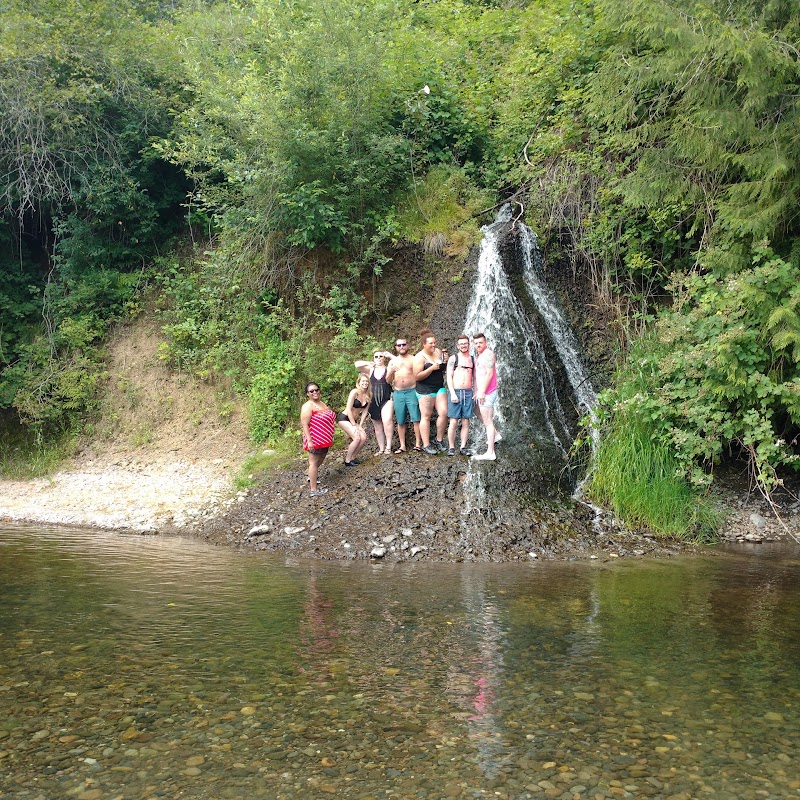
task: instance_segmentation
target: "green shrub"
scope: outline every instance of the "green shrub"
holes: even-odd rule
[[[713,540],[719,521],[718,516],[708,501],[698,495],[683,476],[681,467],[670,447],[659,441],[653,428],[633,410],[620,408],[612,418],[595,456],[589,491],[590,496],[597,502],[610,508],[631,526],[645,527],[658,534],[706,542]]]

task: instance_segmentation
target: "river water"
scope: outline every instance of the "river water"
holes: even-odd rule
[[[800,551],[767,546],[746,554],[646,562],[431,565],[300,562],[208,547],[192,540],[21,527],[0,527],[0,798],[93,800],[167,798],[594,798],[783,798],[800,796]]]

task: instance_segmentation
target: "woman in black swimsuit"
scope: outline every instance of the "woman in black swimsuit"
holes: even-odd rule
[[[345,410],[337,415],[337,422],[340,428],[347,434],[351,441],[346,454],[344,464],[348,467],[356,466],[359,462],[355,461],[355,457],[365,445],[367,440],[367,434],[363,427],[365,419],[372,397],[369,378],[363,374],[358,377],[354,388],[349,394]],[[356,422],[357,414],[361,418]]]
[[[376,455],[391,454],[392,450],[393,428],[393,405],[391,385],[386,381],[388,359],[393,357],[391,353],[375,350],[372,363],[364,361],[356,361],[355,366],[358,370],[369,377],[372,397],[369,407],[369,414],[373,424],[378,447]]]

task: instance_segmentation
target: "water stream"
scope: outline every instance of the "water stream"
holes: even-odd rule
[[[800,793],[795,761],[800,745],[800,550],[767,546],[743,555],[650,562],[448,565],[299,562],[211,548],[193,541],[21,527],[0,528],[0,799],[5,800],[123,800],[251,798],[449,798],[719,798],[723,800],[782,800]]]
[[[466,313],[463,329],[472,333],[483,331],[496,354],[500,391],[495,419],[504,437],[501,460],[488,466],[470,464],[465,483],[465,516],[469,518],[476,510],[486,517],[502,517],[509,491],[516,496],[525,491],[549,493],[557,483],[570,490],[575,488],[566,462],[577,429],[575,420],[583,414],[594,415],[597,398],[579,354],[578,344],[553,292],[547,286],[542,275],[542,260],[535,232],[519,221],[512,222],[511,206],[504,206],[493,224],[484,227],[474,291]],[[526,297],[522,302],[509,274],[511,266],[520,274]],[[477,421],[473,426],[476,448],[485,449],[485,431]],[[569,392],[559,391],[559,375],[563,375]],[[520,259],[520,265],[504,264],[504,258]],[[592,443],[596,444],[597,431],[591,428]],[[504,243],[514,242],[516,246],[503,248]]]

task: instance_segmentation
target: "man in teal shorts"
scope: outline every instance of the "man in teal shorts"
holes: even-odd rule
[[[414,429],[415,439],[414,451],[421,451],[420,424],[420,411],[415,389],[415,381],[413,365],[413,357],[408,351],[408,342],[406,337],[398,337],[395,342],[396,356],[391,359],[388,366],[387,381],[392,384],[393,390],[394,408],[396,417],[399,443],[397,454],[406,452],[406,435],[407,419],[410,417]]]

